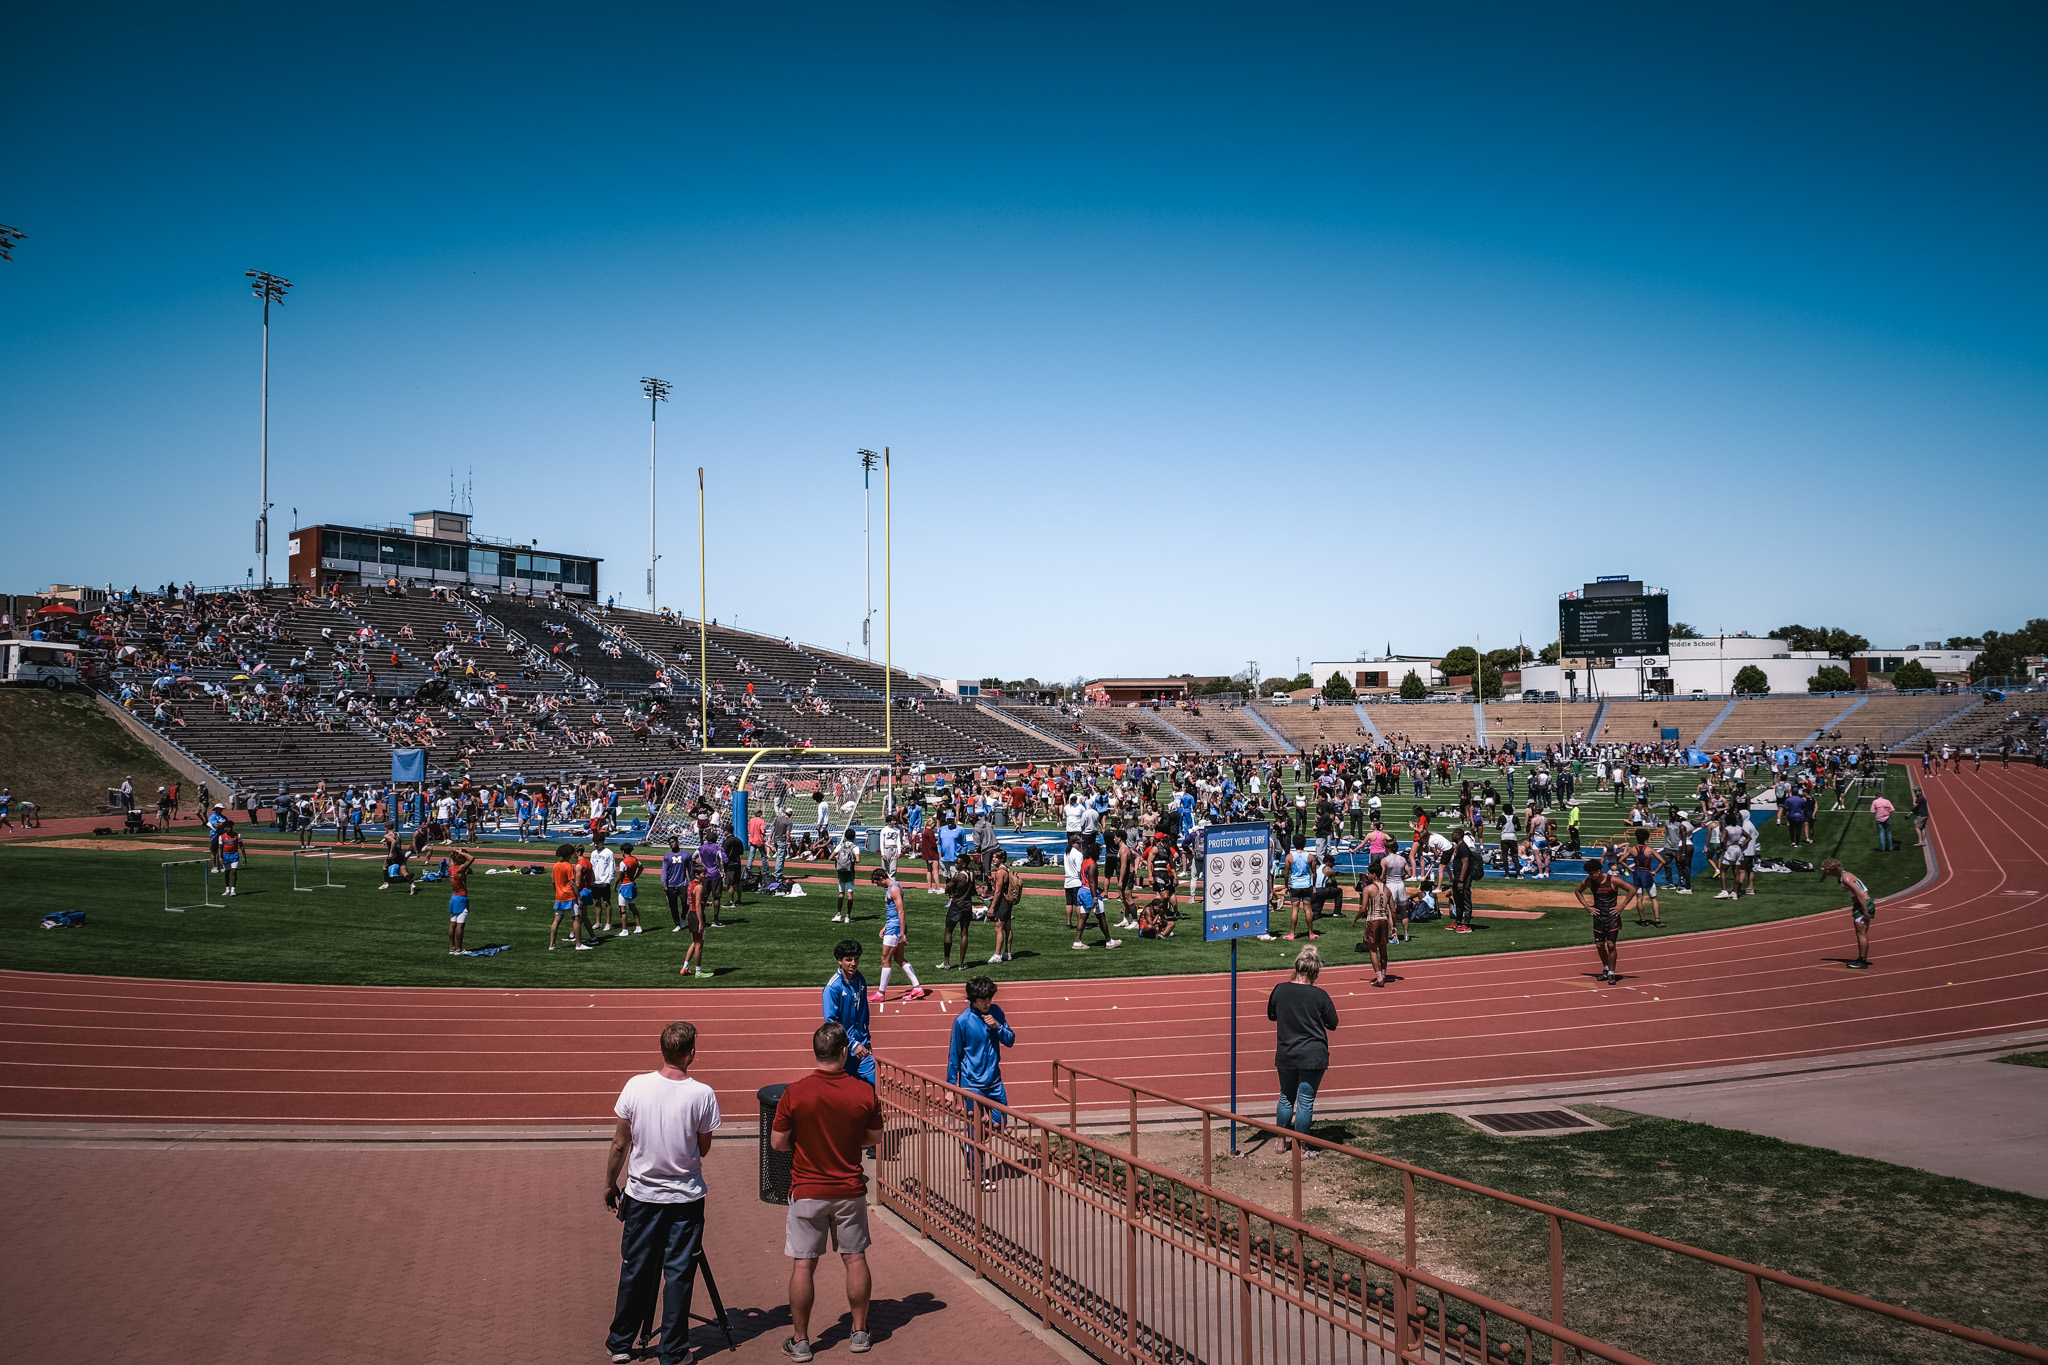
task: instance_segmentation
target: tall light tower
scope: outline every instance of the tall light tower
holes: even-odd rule
[[[868,661],[872,662],[871,631],[872,612],[871,593],[871,552],[868,547],[870,523],[869,509],[870,501],[870,476],[881,457],[871,450],[863,448],[858,451],[863,471],[864,509],[863,525],[864,543],[864,597],[863,642]]]
[[[647,576],[647,590],[650,612],[657,610],[656,595],[656,567],[659,557],[655,547],[656,527],[655,498],[656,474],[656,435],[658,404],[667,400],[672,385],[658,378],[642,377],[643,391],[650,400],[649,526],[650,548],[650,561]]]
[[[291,287],[291,281],[265,271],[253,270],[245,271],[245,277],[252,281],[252,293],[263,300],[263,332],[259,496],[259,512],[255,529],[255,546],[262,572],[261,583],[266,588],[271,585],[267,565],[269,503],[267,493],[267,436],[268,340],[269,314],[272,302],[281,306],[285,295]]]

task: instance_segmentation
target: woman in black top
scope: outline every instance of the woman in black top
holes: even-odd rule
[[[1339,1025],[1332,997],[1314,983],[1323,965],[1318,949],[1309,945],[1296,956],[1292,979],[1275,987],[1268,1001],[1268,1018],[1277,1024],[1276,1064],[1280,1088],[1276,1119],[1279,1125],[1303,1133],[1309,1132],[1315,1095],[1329,1063],[1327,1032]]]

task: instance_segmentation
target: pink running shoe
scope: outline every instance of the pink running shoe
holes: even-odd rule
[[[884,994],[879,990],[871,990],[867,996],[869,1003],[882,1003],[885,999]]]
[[[905,998],[908,1000],[914,1000],[923,998],[927,996],[931,993],[929,988],[925,988],[920,985],[912,990]]]

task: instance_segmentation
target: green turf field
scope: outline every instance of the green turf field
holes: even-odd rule
[[[659,889],[644,892],[649,933],[607,941],[598,952],[546,951],[552,891],[546,876],[472,874],[467,948],[512,944],[511,950],[486,959],[447,956],[444,888],[382,892],[373,844],[361,860],[334,860],[339,890],[293,892],[291,862],[255,850],[292,847],[296,840],[252,832],[242,895],[219,908],[164,913],[162,861],[205,856],[203,838],[188,852],[118,836],[95,848],[55,848],[35,842],[0,844],[0,967],[159,977],[343,984],[716,987],[814,985],[829,968],[832,944],[850,935],[877,952],[881,892],[861,882],[854,926],[829,924],[833,903],[830,884],[809,884],[804,899],[751,897],[708,937],[707,960],[716,978],[684,983],[677,973],[687,935],[673,934]],[[1130,936],[1116,950],[1073,951],[1060,897],[1027,896],[1018,918],[1014,962],[980,969],[1002,980],[1187,973],[1227,970],[1229,947],[1201,943],[1198,922],[1185,920],[1176,939],[1153,943]],[[1758,874],[1759,895],[1736,902],[1713,900],[1711,879],[1691,898],[1664,897],[1664,932],[1624,923],[1623,970],[1631,940],[1815,913],[1847,904],[1839,888],[1813,874]],[[1476,920],[1473,935],[1451,935],[1438,923],[1415,926],[1413,942],[1394,946],[1393,961],[1588,944],[1586,916],[1575,909],[1551,909],[1539,920]],[[1821,815],[1810,861],[1837,850],[1881,898],[1919,881],[1925,864],[1917,847],[1879,856],[1867,809],[1852,815]],[[939,955],[943,900],[922,891],[921,867],[906,859],[911,961],[928,980]],[[1299,943],[1246,941],[1238,947],[1241,967],[1266,970],[1287,965]],[[1347,961],[1356,936],[1347,923],[1322,937],[1327,960]],[[1480,907],[1501,887],[1568,887],[1567,883],[1506,882],[1491,874],[1474,889]],[[40,929],[42,915],[69,908],[87,912],[83,928]],[[1911,801],[1904,769],[1892,769],[1890,796],[1904,809]],[[993,929],[977,924],[970,941],[982,961],[993,951]],[[1785,853],[1783,831],[1773,822],[1762,831],[1765,853]],[[1595,803],[1589,833],[1621,818]],[[538,847],[523,855],[545,870],[552,856]],[[482,857],[512,856],[517,850],[485,845]],[[1405,823],[1405,811],[1390,802],[1388,824]]]

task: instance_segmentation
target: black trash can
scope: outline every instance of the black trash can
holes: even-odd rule
[[[759,1191],[762,1202],[784,1205],[789,1204],[793,1152],[774,1151],[770,1142],[775,1112],[786,1085],[780,1083],[762,1087],[757,1093],[759,1108]]]

